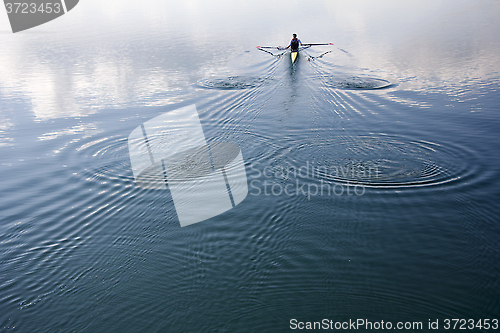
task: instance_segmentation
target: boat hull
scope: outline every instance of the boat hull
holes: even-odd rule
[[[291,60],[293,64],[296,60],[298,56],[298,51],[292,51],[291,54]]]

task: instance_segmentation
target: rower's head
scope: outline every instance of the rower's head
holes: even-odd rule
[[[297,34],[294,33],[293,36],[293,38],[297,38]]]

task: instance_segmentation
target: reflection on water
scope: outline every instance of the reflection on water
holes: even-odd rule
[[[179,90],[198,80],[215,67],[220,67],[236,54],[265,43],[284,44],[289,34],[280,35],[282,20],[297,9],[293,6],[279,7],[283,15],[274,18],[273,31],[265,24],[253,24],[251,31],[238,30],[244,23],[234,24],[233,28],[220,35],[220,31],[234,14],[233,9],[242,13],[245,9],[227,3],[224,10],[215,10],[206,4],[154,1],[138,4],[132,1],[120,1],[101,3],[88,1],[61,19],[45,24],[37,34],[28,31],[12,35],[2,34],[2,51],[0,55],[0,87],[4,96],[13,97],[20,92],[32,105],[32,111],[38,119],[85,115],[104,108],[132,105],[163,105],[171,103]],[[323,8],[324,21],[316,20],[314,30],[306,29],[301,34],[304,41],[316,42],[335,39],[335,51],[323,57],[336,64],[354,64],[369,71],[380,73],[391,81],[402,82],[403,88],[428,90],[430,86],[440,86],[443,82],[463,84],[496,71],[500,53],[495,42],[493,13],[498,11],[498,2],[472,3],[468,1],[453,2],[453,6],[390,1],[376,3],[365,1],[338,3],[320,1],[309,6],[299,6],[304,20]],[[217,86],[235,85],[234,78],[228,82],[209,82],[201,85]],[[337,86],[358,88],[357,84],[342,81]],[[258,12],[263,3],[252,5],[251,13]],[[354,60],[341,51],[346,49],[354,55]],[[244,22],[251,20],[252,15],[242,15]],[[249,84],[237,80],[236,86]],[[145,26],[140,24],[142,18],[149,23]],[[0,26],[8,24],[5,16]],[[398,29],[392,28],[399,21]],[[298,23],[296,29],[300,28],[303,23]]]
[[[0,331],[15,328],[22,332],[73,331],[238,331],[280,332],[288,329],[288,319],[319,320],[323,318],[426,321],[430,318],[498,318],[499,281],[498,171],[498,118],[499,57],[497,1],[380,1],[246,2],[86,0],[57,20],[18,34],[0,32]],[[152,162],[147,151],[147,167],[161,160],[175,177],[193,179],[224,168],[228,180],[219,183],[232,188],[230,171],[242,170],[248,178],[248,197],[216,216],[187,228],[180,228],[175,193],[137,187],[127,139],[130,133],[150,120],[194,104],[198,110],[197,135],[203,141]],[[312,47],[303,52],[293,66],[289,56],[274,57],[255,48],[259,45],[285,45],[294,31],[306,43],[335,42],[333,46]],[[168,120],[169,135],[185,128],[188,118]],[[158,135],[157,151],[172,147],[174,140]],[[6,17],[0,16],[0,30],[10,31]],[[209,148],[226,150],[225,154],[206,156]],[[207,209],[191,199],[191,209]],[[290,17],[300,17],[290,32]]]

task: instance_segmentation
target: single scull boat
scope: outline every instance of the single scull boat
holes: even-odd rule
[[[301,47],[297,50],[295,52],[295,50],[290,52],[291,59],[292,65],[296,61],[298,57],[299,51],[310,47],[312,46],[327,45],[335,45],[332,43],[303,43]],[[277,55],[271,52],[264,49],[271,49],[286,50],[286,48],[280,47],[261,46],[257,46],[257,50],[258,49],[265,52],[275,56],[280,56],[284,54],[285,52],[281,53]]]

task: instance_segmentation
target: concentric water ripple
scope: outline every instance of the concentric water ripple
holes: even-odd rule
[[[88,143],[80,144],[76,149],[75,155],[80,155],[80,161],[84,155],[92,157],[93,162],[91,167],[82,165],[83,169],[76,173],[87,181],[105,184],[108,182],[115,185],[119,183],[123,185],[127,185],[133,180],[127,143],[127,139],[123,137],[118,136],[108,138],[98,139]],[[98,162],[100,160],[103,162]]]
[[[369,90],[387,88],[393,85],[389,81],[382,79],[369,77],[351,76],[351,77],[342,79],[330,78],[329,83],[332,86],[336,88],[350,90]]]
[[[361,185],[374,188],[409,188],[444,185],[450,185],[456,182],[474,179],[480,164],[472,162],[477,160],[472,152],[464,148],[450,144],[440,144],[419,140],[415,140],[400,136],[377,134],[353,137],[337,137],[333,139],[315,141],[300,145],[291,150],[289,157],[277,165],[272,166],[275,174],[286,179],[299,178],[330,182],[341,184]],[[315,156],[310,160],[304,160],[304,156]]]
[[[205,88],[212,89],[231,90],[255,88],[265,83],[266,79],[258,77],[232,76],[227,77],[217,78],[204,79],[197,82],[199,86]]]
[[[371,90],[388,88],[394,85],[389,81],[384,79],[373,77],[364,76],[356,75],[350,75],[346,73],[339,73],[334,75],[319,75],[314,78],[316,79],[320,79],[326,87],[345,90]]]

